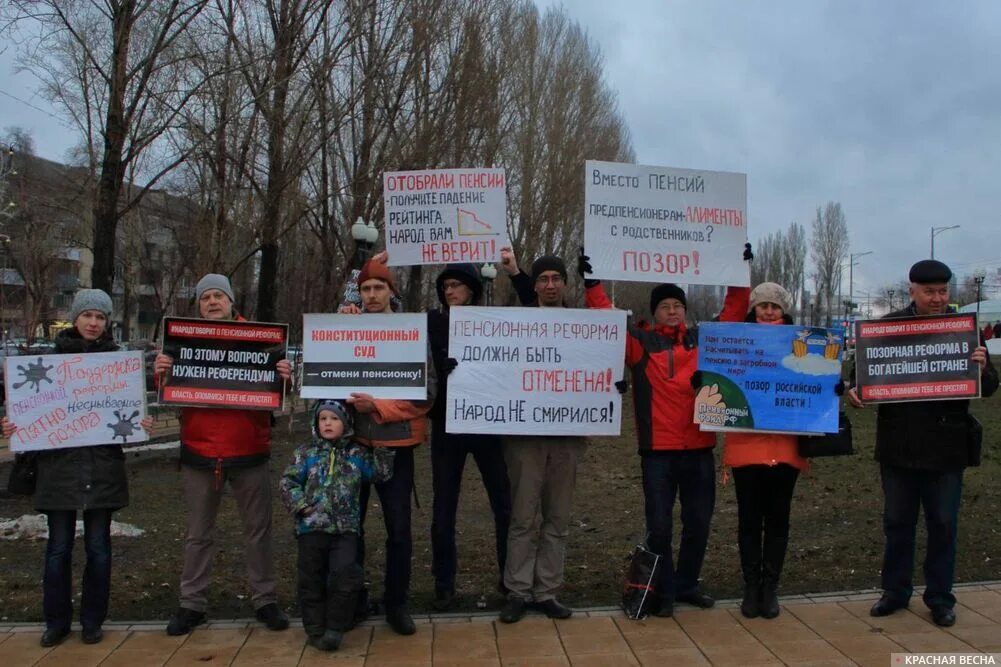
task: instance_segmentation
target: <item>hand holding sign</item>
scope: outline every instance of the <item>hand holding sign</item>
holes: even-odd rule
[[[374,398],[370,394],[358,392],[353,392],[350,397],[346,399],[346,403],[354,407],[359,413],[366,414],[373,412],[375,408]]]
[[[981,367],[981,371],[985,368],[987,360],[986,353],[986,348],[982,346],[977,346],[974,350],[971,356],[971,361],[975,362]]]

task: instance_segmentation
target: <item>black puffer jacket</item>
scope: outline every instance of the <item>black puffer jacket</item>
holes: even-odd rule
[[[882,404],[878,406],[875,458],[882,463],[906,468],[930,470],[952,470],[965,468],[970,464],[967,442],[970,429],[968,400],[939,400]],[[981,375],[982,397],[990,397],[998,388],[998,375],[988,356],[987,364]],[[905,309],[888,314],[886,317],[913,317],[917,314],[913,303]]]
[[[40,453],[38,459],[38,474],[34,502],[35,508],[40,511],[53,510],[119,509],[129,504],[128,485],[124,454],[120,445],[96,446],[60,449]],[[89,343],[82,338],[74,327],[60,332],[55,341],[55,353],[72,354],[118,351],[118,346],[107,332],[95,342]]]

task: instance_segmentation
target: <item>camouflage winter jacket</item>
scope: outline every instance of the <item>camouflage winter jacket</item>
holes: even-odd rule
[[[345,437],[333,442],[321,438],[314,433],[313,443],[295,449],[293,463],[287,467],[280,482],[283,503],[296,520],[295,533],[323,532],[333,534],[358,533],[360,520],[360,489],[363,481],[380,482],[387,480],[392,476],[394,450],[382,447],[371,448],[351,441]],[[307,507],[314,510],[306,515]]]

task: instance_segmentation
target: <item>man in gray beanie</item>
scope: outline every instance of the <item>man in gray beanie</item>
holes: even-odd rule
[[[179,607],[167,625],[167,635],[184,635],[205,621],[213,553],[216,518],[226,482],[236,502],[244,529],[244,544],[248,578],[256,617],[271,630],[285,630],[290,622],[276,602],[276,579],[272,551],[272,486],[269,467],[272,416],[269,412],[223,408],[186,407],[181,409],[180,458],[183,493],[188,511]],[[207,274],[196,284],[195,293],[200,317],[211,320],[243,320],[234,311],[235,296],[228,277],[220,274]],[[156,359],[154,368],[157,379],[170,372],[174,359],[162,353]],[[282,359],[276,365],[277,373],[287,382],[292,374],[288,360]]]

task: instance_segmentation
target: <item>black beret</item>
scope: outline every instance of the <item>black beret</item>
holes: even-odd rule
[[[937,284],[948,283],[952,278],[953,274],[950,268],[945,264],[937,260],[931,259],[926,259],[918,262],[913,265],[909,272],[909,281],[913,283],[924,284]]]
[[[675,284],[668,283],[659,285],[652,290],[650,298],[650,305],[651,315],[655,312],[659,303],[665,299],[672,298],[678,300],[687,310],[687,301],[685,292]]]

